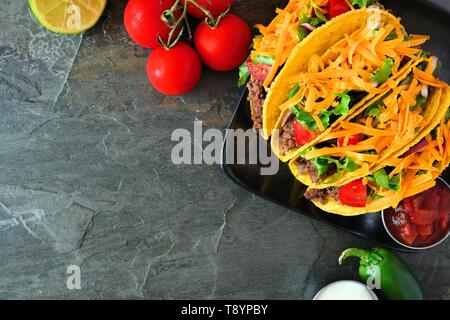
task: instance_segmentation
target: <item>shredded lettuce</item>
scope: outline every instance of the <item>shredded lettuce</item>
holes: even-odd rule
[[[339,116],[344,115],[348,115],[350,106],[351,98],[346,91],[335,95],[341,98],[338,106],[329,110],[321,110],[318,116],[324,128],[328,128],[330,124],[330,118],[334,115]],[[311,114],[305,111],[299,106],[295,106],[291,107],[291,111],[296,117],[299,122],[306,128],[310,131],[315,131],[320,129]],[[290,99],[297,93],[301,86],[297,85],[291,89],[288,98]]]
[[[300,42],[302,41],[307,37],[309,33],[303,28],[299,25],[298,30],[298,41]]]
[[[389,190],[399,191],[400,189],[400,184],[399,186],[400,178],[400,174],[395,175],[392,177],[390,179],[386,172],[384,168],[379,170],[372,174],[374,175],[368,177],[369,181],[378,185],[379,186]]]
[[[338,106],[332,110],[333,114],[338,115],[336,116],[343,115],[348,115],[349,111],[349,105],[351,101],[351,99],[349,95],[348,95],[346,91],[343,92],[339,94],[336,94],[336,96],[341,97],[340,102]]]
[[[385,39],[384,41],[386,41],[393,40],[398,38],[397,33],[395,29],[393,29],[388,35]]]
[[[373,4],[377,4],[377,1],[375,0],[350,0],[351,4],[354,6],[358,6],[359,8],[363,8]]]
[[[324,174],[329,170],[329,165],[334,164],[335,164],[338,169],[341,169],[350,172],[354,171],[359,167],[351,158],[347,156],[342,160],[338,160],[333,158],[329,156],[320,156],[314,159],[314,166],[317,170],[319,175],[319,177]]]
[[[302,13],[301,17],[300,18],[300,23],[307,23],[314,27],[317,27],[327,22],[326,18],[322,13],[322,17],[317,16],[313,18],[308,15],[307,13]]]
[[[319,177],[328,171],[330,164],[335,164],[338,169],[341,169],[346,171],[351,172],[355,170],[359,167],[351,158],[347,157],[341,160],[335,159],[329,156],[320,156],[314,159],[314,166],[317,170],[319,174]],[[304,158],[309,153],[318,149],[314,147],[309,147],[299,155]],[[335,175],[340,175],[339,170]]]
[[[253,62],[258,63],[260,63],[269,65],[273,65],[275,62],[275,58],[273,57],[263,56],[259,56],[261,57],[256,57],[253,61]]]
[[[435,70],[433,71],[433,75],[436,76],[442,67],[442,63],[439,59],[437,62],[437,64]]]
[[[300,85],[298,84],[291,88],[291,89],[288,95],[288,99],[292,99],[298,92],[300,89]]]
[[[382,112],[382,108],[384,107],[384,99],[391,93],[389,92],[383,95],[383,96],[367,107],[365,111],[365,115],[371,117],[376,117],[380,116]]]
[[[239,68],[239,74],[238,87],[243,87],[241,86],[245,85],[250,76],[250,72],[249,72],[247,64],[247,60],[245,60],[241,66]]]
[[[394,62],[391,58],[387,58],[380,67],[375,70],[374,73],[371,74],[370,78],[372,82],[380,84],[386,82],[391,75],[392,73],[392,67],[394,66]]]
[[[419,93],[416,97],[416,104],[414,106],[410,106],[410,111],[414,111],[415,110],[419,107],[423,107],[427,101],[427,98],[423,96],[420,94]]]
[[[324,14],[316,7],[314,7],[314,11],[316,16],[322,23],[326,23],[328,20]]]
[[[291,111],[296,117],[299,123],[300,123],[306,128],[310,131],[314,131],[319,130],[317,123],[311,115],[311,114],[305,111],[301,108],[297,106],[293,106],[292,108],[291,106]],[[322,123],[326,129],[329,125],[329,116],[326,111],[321,111],[318,116]]]

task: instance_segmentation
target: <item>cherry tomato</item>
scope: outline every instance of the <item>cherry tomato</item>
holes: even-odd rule
[[[353,135],[348,138],[348,141],[346,145],[344,145],[345,139],[345,137],[342,137],[338,138],[338,147],[348,146],[352,145],[356,145],[361,139],[361,134],[359,133],[354,135]]]
[[[196,0],[197,3],[205,8],[215,17],[219,16],[223,12],[224,12],[230,8],[234,1],[235,0]],[[192,4],[188,4],[188,13],[192,16],[198,19],[205,19],[206,15],[198,8]],[[180,1],[184,4],[185,0]]]
[[[345,0],[329,0],[328,5],[328,18],[331,19],[350,10],[350,8]]]
[[[340,192],[339,197],[343,205],[347,205],[353,207],[365,207],[367,198],[367,187],[363,183],[363,179],[358,179],[344,185],[340,188]]]
[[[158,45],[158,34],[163,40],[167,40],[167,37],[170,31],[169,27],[160,19],[162,12],[170,8],[175,2],[175,0],[159,0],[155,1],[143,0],[130,0],[126,7],[124,15],[124,22],[126,30],[133,41],[142,46],[148,48],[156,48]]]
[[[194,43],[201,60],[210,68],[217,71],[228,71],[236,68],[240,66],[249,53],[249,49],[251,42],[251,31],[245,22],[240,18],[234,15],[228,14],[221,19],[218,27],[212,28],[205,22],[202,22],[195,31],[194,36]]]
[[[272,65],[265,64],[261,63],[255,63],[250,58],[247,62],[247,67],[249,71],[253,78],[263,83],[269,74],[272,67]]]
[[[202,68],[200,60],[194,49],[185,42],[180,42],[170,49],[159,47],[152,52],[147,62],[147,71],[149,80],[154,87],[160,92],[167,95],[180,95],[193,89],[200,79]]]
[[[294,126],[294,132],[296,143],[297,146],[300,147],[313,140],[321,133],[318,131],[310,131],[306,128],[300,123],[296,122]]]

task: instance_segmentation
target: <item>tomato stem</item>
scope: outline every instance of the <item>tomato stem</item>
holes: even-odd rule
[[[178,42],[180,40],[184,30],[184,25],[176,37],[172,42],[173,37],[174,37],[177,30],[182,22],[185,20],[189,34],[189,37],[191,37],[191,32],[187,18],[187,0],[181,8],[180,6],[180,0],[176,0],[173,6],[169,9],[163,12],[161,16],[161,20],[171,29],[166,43],[162,38],[158,36],[158,40],[161,46],[167,50],[173,48]],[[174,13],[182,8],[183,10],[182,14],[175,20],[175,15]]]
[[[203,12],[206,16],[205,21],[212,29],[218,26],[221,20],[229,11],[230,7],[225,11],[221,13],[216,19],[209,10],[199,4],[194,0],[185,0],[183,5],[181,7],[180,2],[182,0],[176,0],[172,7],[161,14],[161,19],[171,30],[168,36],[167,43],[162,38],[158,36],[158,40],[161,46],[167,49],[171,49],[177,44],[181,37],[185,26],[183,26],[178,34],[175,39],[173,39],[179,26],[184,20],[188,33],[190,40],[192,37],[191,29],[190,27],[187,14],[187,9],[189,2]],[[175,12],[182,9],[182,14],[177,18],[175,18]]]

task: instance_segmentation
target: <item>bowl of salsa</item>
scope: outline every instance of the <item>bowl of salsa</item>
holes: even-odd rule
[[[449,228],[450,220],[450,187],[443,179],[438,178],[434,187],[414,196],[402,200],[397,208],[389,208],[381,212],[384,226],[387,232],[391,237],[395,241],[406,248],[418,250],[430,249],[444,242],[450,235]]]

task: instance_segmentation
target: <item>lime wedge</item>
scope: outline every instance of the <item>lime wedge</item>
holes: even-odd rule
[[[94,26],[101,16],[106,4],[106,0],[29,0],[30,7],[37,20],[46,28],[54,32],[65,34],[73,34],[80,33]]]

